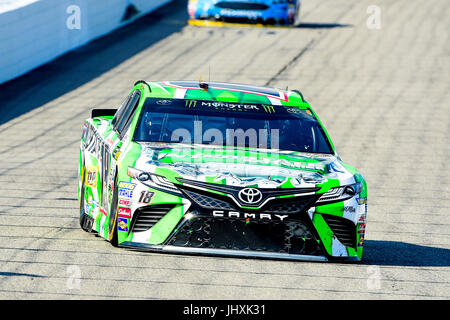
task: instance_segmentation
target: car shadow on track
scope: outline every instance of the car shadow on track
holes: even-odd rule
[[[299,23],[301,24],[295,26],[296,28],[313,29],[324,29],[341,28],[354,27],[354,26],[350,24],[330,23]]]
[[[449,249],[418,245],[403,242],[393,241],[369,240],[364,241],[364,250],[362,264],[389,266],[404,266],[427,267],[446,267],[450,266],[450,251]]]
[[[12,277],[16,276],[23,277],[40,278],[45,277],[45,276],[34,274],[23,273],[7,272],[0,272],[0,276],[8,277]]]
[[[97,78],[135,55],[167,37],[183,29],[187,24],[186,0],[176,0],[164,6],[149,14],[139,18],[133,22],[85,45],[71,51],[31,71],[20,77],[7,82],[0,85],[0,111],[2,115],[0,119],[0,125],[43,105]],[[133,78],[128,85],[132,85],[137,79]]]

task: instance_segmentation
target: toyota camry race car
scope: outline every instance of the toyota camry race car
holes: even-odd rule
[[[208,20],[228,22],[234,22],[260,24],[276,25],[289,25],[298,24],[300,12],[300,0],[189,0],[188,5],[188,13],[191,20]]]
[[[355,169],[340,160],[329,137],[317,116],[299,91],[288,91],[262,87],[224,83],[176,81],[160,82],[138,81],[118,109],[92,109],[91,118],[84,121],[79,158],[79,182],[80,224],[85,231],[97,233],[117,246],[165,252],[324,261],[335,258],[359,261],[362,256],[367,210],[367,187],[364,179]]]

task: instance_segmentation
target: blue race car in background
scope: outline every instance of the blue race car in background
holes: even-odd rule
[[[274,25],[295,25],[299,23],[300,5],[300,0],[189,0],[188,5],[188,13],[191,20],[207,20],[229,22]]]

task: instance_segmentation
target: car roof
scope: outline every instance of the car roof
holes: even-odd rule
[[[219,82],[189,81],[166,81],[152,82],[138,81],[136,85],[148,84],[150,90],[147,97],[162,98],[194,99],[199,100],[210,100],[227,102],[246,103],[253,103],[277,105],[286,105],[304,107],[310,107],[307,103],[300,92],[296,90],[284,90],[268,87],[242,84]]]

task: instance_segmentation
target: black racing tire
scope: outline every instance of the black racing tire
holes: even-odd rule
[[[270,26],[272,26],[276,24],[276,20],[274,18],[270,18],[266,20],[266,24]]]
[[[85,176],[86,176],[85,172],[85,168],[83,166],[82,171],[82,182],[80,196],[80,215],[79,220],[80,226],[84,231],[89,232],[88,229],[85,228],[85,224],[86,216],[84,209],[85,203]]]
[[[111,243],[114,247],[118,247],[118,233],[117,229],[118,203],[118,194],[117,177],[117,173],[114,182],[114,184],[113,195],[110,208],[110,217],[108,229],[109,233],[109,239]]]

